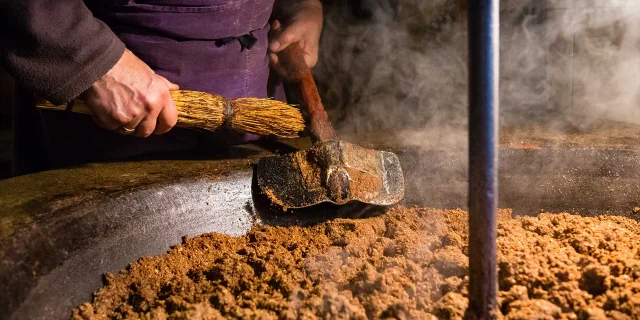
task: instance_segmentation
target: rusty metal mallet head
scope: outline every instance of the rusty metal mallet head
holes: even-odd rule
[[[273,203],[285,209],[294,209],[307,207],[326,202],[342,205],[352,201],[376,205],[393,205],[404,198],[404,179],[402,169],[398,158],[394,153],[363,148],[347,142],[338,140],[322,104],[315,83],[303,57],[302,50],[296,42],[278,54],[279,66],[278,72],[283,78],[286,85],[300,101],[301,107],[309,113],[309,127],[314,144],[311,148],[284,155],[262,158],[258,163],[256,172],[258,185],[263,194]]]

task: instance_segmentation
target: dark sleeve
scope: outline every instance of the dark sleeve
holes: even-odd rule
[[[124,53],[124,45],[106,25],[94,16],[81,0],[0,0],[0,43],[2,47],[2,61],[5,67],[21,85],[40,94],[52,102],[61,104],[69,101],[83,92],[112,68]]]

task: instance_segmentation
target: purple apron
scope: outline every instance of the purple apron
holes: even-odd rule
[[[104,21],[125,44],[127,48],[144,61],[160,75],[179,85],[181,89],[195,90],[219,94],[230,98],[245,97],[267,97],[267,83],[269,76],[268,58],[267,53],[269,22],[274,0],[139,0],[135,1],[119,0],[84,0],[96,17]],[[144,139],[122,136],[116,133],[100,129],[88,117],[71,114],[52,114],[46,114],[45,124],[53,161],[59,166],[108,159],[115,159],[157,152],[168,152],[193,149],[199,146],[210,147],[240,143],[255,139],[254,136],[225,132],[210,134],[175,127],[169,133]],[[278,90],[277,98],[282,99],[282,91]]]
[[[267,97],[266,85],[269,73],[267,53],[269,22],[274,0],[138,0],[116,5],[102,12],[95,12],[96,16],[106,22],[127,47],[159,74],[176,83],[183,89],[194,90],[215,93],[232,98],[245,97]],[[85,0],[89,3],[97,0]]]

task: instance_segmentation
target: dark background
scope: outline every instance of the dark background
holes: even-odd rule
[[[14,86],[13,81],[4,69],[0,68],[0,179],[8,177],[10,173],[11,143],[11,125],[12,121],[11,116],[11,111],[13,104],[13,90]]]

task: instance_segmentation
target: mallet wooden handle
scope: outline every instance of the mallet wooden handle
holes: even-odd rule
[[[291,89],[295,90],[300,99],[299,104],[309,112],[311,133],[316,140],[325,141],[336,140],[336,136],[322,103],[314,80],[310,70],[305,61],[302,50],[297,43],[293,43],[278,54],[279,71],[285,83]]]

